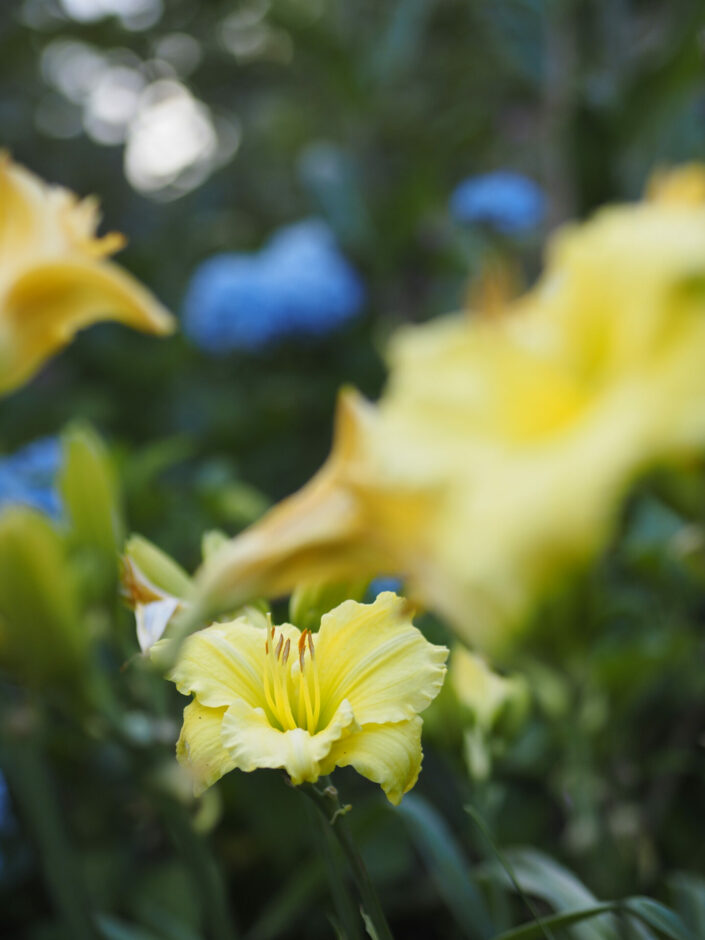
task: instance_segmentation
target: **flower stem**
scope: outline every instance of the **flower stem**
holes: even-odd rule
[[[369,923],[368,933],[372,927],[374,940],[394,940],[376,891],[344,817],[352,807],[340,803],[338,792],[326,777],[323,782],[327,784],[324,789],[312,785],[305,785],[301,788],[314,802],[328,823],[331,831],[335,834],[341,849],[348,863],[361,898],[363,915]]]

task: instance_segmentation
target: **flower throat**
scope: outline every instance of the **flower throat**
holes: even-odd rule
[[[285,731],[301,728],[314,735],[318,729],[321,708],[320,688],[313,637],[310,630],[304,630],[300,635],[297,646],[292,650],[290,637],[285,640],[283,632],[277,638],[276,629],[270,623],[265,640],[264,692],[272,724]]]

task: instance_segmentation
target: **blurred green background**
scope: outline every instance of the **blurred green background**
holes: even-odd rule
[[[325,218],[367,288],[363,314],[329,336],[212,358],[181,335],[158,341],[110,325],[92,328],[1,406],[0,447],[8,453],[81,417],[107,440],[117,476],[123,531],[141,531],[191,570],[199,563],[201,533],[215,527],[233,534],[310,477],[328,451],[337,389],[350,382],[374,398],[384,383],[383,345],[395,326],[457,309],[490,251],[502,250],[532,280],[539,268],[543,238],[557,224],[606,202],[638,196],[654,167],[705,157],[705,7],[700,1],[576,0],[250,0],[8,0],[0,5],[0,143],[45,179],[101,196],[106,228],[126,232],[130,243],[119,260],[178,314],[196,265],[217,252],[254,252],[281,226],[313,215]],[[463,759],[463,729],[439,710],[429,718],[421,803],[395,814],[365,782],[340,774],[356,831],[399,937],[490,937],[529,916],[498,867],[494,849],[462,807],[473,802],[541,912],[573,901],[648,893],[676,907],[695,937],[705,937],[703,616],[705,608],[703,469],[696,467],[685,477],[649,480],[630,502],[615,550],[571,595],[540,615],[573,624],[561,650],[538,644],[516,668],[527,676],[533,704],[520,730],[499,728],[475,734],[476,763]],[[29,689],[3,678],[3,766],[11,791],[0,836],[0,934],[9,937],[157,938],[331,936],[324,850],[296,797],[275,773],[232,774],[197,805],[183,789],[171,757],[183,700],[136,662],[132,618],[115,599],[114,573],[82,573],[77,590],[86,629],[95,642],[79,682],[41,678]],[[544,187],[549,211],[541,229],[509,239],[453,221],[447,205],[452,189],[468,175],[503,168],[524,173]],[[670,936],[623,919],[593,921],[555,935],[582,938]],[[520,843],[549,855],[587,885],[535,854],[510,853]]]

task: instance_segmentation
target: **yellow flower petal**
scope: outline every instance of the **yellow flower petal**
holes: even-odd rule
[[[437,694],[444,680],[448,649],[430,644],[411,623],[411,609],[407,601],[390,592],[383,592],[372,604],[366,605],[347,601],[323,617],[320,630],[316,638],[316,653],[321,686],[322,709],[321,718],[323,723],[342,700],[349,700],[359,725],[405,721],[425,709]]]
[[[258,626],[243,616],[229,623],[216,624],[187,638],[170,677],[182,693],[194,693],[198,707],[186,715],[179,753],[190,755],[205,786],[226,771],[220,745],[229,753],[233,767],[249,772],[259,768],[285,769],[294,784],[313,782],[339,764],[350,764],[381,785],[394,803],[416,781],[421,759],[420,741],[421,721],[417,716],[439,691],[444,677],[447,649],[431,645],[411,623],[408,603],[388,591],[368,606],[349,600],[325,616],[318,635],[287,624]],[[199,740],[197,752],[194,733],[204,733],[203,717],[212,719],[207,736]],[[216,724],[221,734],[216,742]]]
[[[229,706],[223,718],[221,740],[233,759],[235,766],[247,773],[258,768],[285,769],[295,786],[306,782],[315,782],[321,774],[321,761],[328,757],[335,742],[347,733],[357,728],[352,708],[348,702],[342,702],[325,729],[313,735],[301,728],[281,731],[272,727],[263,709],[253,708],[241,700]]]
[[[420,771],[423,754],[421,746],[422,719],[416,716],[409,720],[393,724],[371,725],[365,727],[359,732],[343,738],[332,746],[324,773],[328,773],[335,766],[353,766],[357,772],[381,786],[391,803],[397,806],[403,795],[415,785]]]
[[[221,741],[221,730],[225,708],[214,709],[206,707],[195,700],[184,708],[182,729],[177,745],[177,759],[192,774],[194,782],[194,791],[198,794],[209,787],[224,775],[234,769],[235,763],[231,755],[224,748]]]
[[[0,392],[7,391],[29,378],[45,359],[67,344],[80,329],[97,321],[115,320],[144,331],[156,333],[171,333],[173,321],[165,309],[136,281],[118,267],[108,262],[95,264],[67,261],[35,266],[17,279],[2,300],[0,363],[5,366],[0,374]]]
[[[292,592],[298,585],[320,581],[337,582],[373,576],[381,570],[388,570],[387,558],[373,540],[362,536],[367,530],[360,503],[345,477],[350,465],[356,463],[364,445],[369,406],[357,393],[347,390],[340,395],[333,448],[327,463],[303,489],[265,514],[257,526],[251,529],[248,536],[229,542],[204,563],[198,576],[200,598],[206,601],[203,609],[217,611],[236,608],[257,595],[277,596]]]
[[[705,203],[705,165],[698,163],[690,163],[671,170],[659,170],[653,174],[648,184],[647,193],[648,198],[656,202],[668,204],[694,205]]]
[[[237,699],[241,699],[253,708],[265,707],[265,699],[262,681],[263,676],[265,631],[249,622],[244,616],[227,623],[219,623],[191,635],[184,643],[177,663],[168,676],[183,694],[193,693],[201,704],[214,708],[229,706]]]
[[[40,180],[23,168],[13,164],[6,153],[0,153],[0,256],[3,260],[2,268],[13,267],[22,262],[32,253],[32,246],[45,244],[46,217],[42,214],[43,198],[44,194]]]
[[[466,640],[498,652],[530,619],[533,608],[577,568],[590,562],[610,540],[625,495],[640,475],[653,466],[670,465],[703,454],[705,442],[705,168],[689,167],[661,181],[652,201],[603,209],[585,224],[563,228],[551,240],[546,271],[529,295],[509,305],[504,316],[447,318],[404,329],[391,344],[390,379],[379,405],[360,409],[354,448],[335,448],[325,467],[308,485],[227,546],[197,580],[199,603],[217,607],[240,590],[270,596],[293,587],[292,581],[346,580],[371,566],[403,575],[410,595],[445,616]],[[341,409],[341,430],[349,416]]]
[[[8,392],[29,378],[47,358],[71,340],[78,330],[96,321],[112,319],[148,332],[165,333],[173,329],[174,320],[151,294],[118,267],[104,259],[124,245],[124,238],[115,232],[98,238],[95,231],[100,220],[97,201],[92,198],[81,200],[64,188],[49,186],[25,169],[13,163],[6,154],[0,154],[0,393]]]

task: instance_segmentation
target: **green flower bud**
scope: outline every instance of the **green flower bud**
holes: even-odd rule
[[[18,507],[5,511],[0,517],[0,660],[23,678],[34,683],[77,673],[85,664],[88,647],[88,636],[81,615],[75,576],[69,560],[65,541],[45,517],[28,508]]]
[[[139,571],[143,575],[155,586],[166,594],[183,600],[190,594],[192,587],[192,580],[186,572],[177,562],[147,539],[138,534],[132,534],[125,545],[125,554],[135,565]]]
[[[289,606],[289,618],[291,623],[303,630],[317,631],[320,624],[321,617],[347,599],[358,601],[362,600],[369,584],[369,579],[340,583],[333,583],[325,582],[314,584],[301,585],[296,588],[291,596]]]
[[[96,433],[88,427],[78,425],[70,428],[63,434],[64,460],[58,483],[59,489],[70,526],[71,541],[78,550],[83,552],[83,558],[90,570],[85,580],[89,582],[91,577],[97,577],[101,586],[114,583],[118,569],[118,555],[123,538],[123,527],[112,467],[104,445]]]

